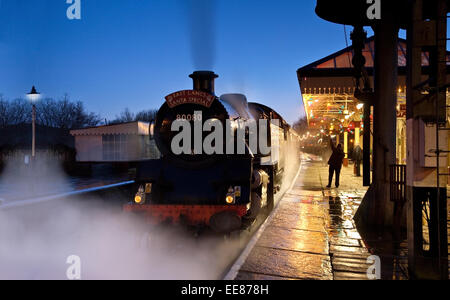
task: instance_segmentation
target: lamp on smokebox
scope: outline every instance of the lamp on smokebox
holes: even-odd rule
[[[39,99],[40,97],[40,93],[38,93],[35,87],[36,86],[33,86],[30,93],[27,94],[27,97],[30,101],[32,105],[32,158],[34,159],[36,155],[36,103]]]

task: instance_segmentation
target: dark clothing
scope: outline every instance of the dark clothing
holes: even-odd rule
[[[333,152],[328,162],[329,166],[330,164],[329,171],[329,182],[328,186],[331,187],[333,176],[335,173],[336,175],[336,187],[339,187],[340,181],[340,174],[343,162],[345,156],[344,152],[340,149],[334,146],[334,145],[330,138],[331,149],[332,147],[332,152]]]
[[[337,169],[342,167],[343,161],[345,157],[345,155],[343,151],[334,146],[333,142],[331,141],[332,154],[328,162],[329,165]]]
[[[334,173],[336,174],[336,178],[335,183],[336,187],[339,187],[340,183],[340,178],[341,168],[334,168],[334,167],[330,165],[329,170],[329,182],[328,186],[331,187]]]
[[[363,158],[362,150],[360,146],[358,145],[357,145],[354,150],[353,155],[355,157],[353,157],[355,161],[361,161]]]
[[[356,175],[358,177],[362,176],[361,175],[361,162],[362,161],[359,160],[355,161]]]
[[[353,157],[355,161],[356,175],[358,177],[362,176],[361,175],[361,164],[363,157],[363,155],[361,147],[358,145],[357,145],[354,150]]]

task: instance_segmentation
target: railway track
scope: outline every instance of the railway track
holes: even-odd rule
[[[80,197],[92,195],[98,195],[107,192],[112,192],[129,187],[131,187],[134,183],[134,181],[125,181],[118,183],[85,189],[63,193],[46,195],[47,196],[41,196],[34,198],[30,199],[16,200],[8,202],[4,201],[0,202],[0,210],[8,210],[27,206],[34,205],[42,204],[47,202],[59,200],[64,199],[68,199],[76,197]]]

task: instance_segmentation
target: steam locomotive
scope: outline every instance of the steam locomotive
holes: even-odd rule
[[[123,207],[126,212],[141,213],[152,223],[180,223],[197,227],[209,227],[220,233],[229,233],[240,229],[255,220],[259,215],[272,210],[275,204],[275,195],[280,191],[282,182],[286,172],[286,157],[290,155],[299,156],[299,137],[278,113],[266,106],[256,103],[249,103],[244,95],[238,94],[215,95],[215,79],[219,77],[212,71],[197,71],[190,75],[193,80],[193,90],[178,91],[166,97],[166,101],[159,110],[155,121],[150,124],[150,136],[161,153],[161,159],[145,161],[138,164],[136,179],[136,194],[134,200]],[[216,152],[198,151],[211,133],[213,127],[223,129],[214,135],[218,140],[210,141]],[[200,142],[180,141],[180,130],[185,124],[188,137],[196,134]],[[270,150],[264,151],[260,142],[263,138]],[[208,126],[208,122],[213,124],[208,131],[201,130]],[[184,151],[173,150],[175,146],[181,147]],[[256,144],[253,138],[257,135]],[[247,126],[249,122],[255,126]]]

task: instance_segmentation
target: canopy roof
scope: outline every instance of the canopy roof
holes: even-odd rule
[[[317,90],[330,88],[337,90],[353,90],[354,86],[353,75],[353,68],[352,61],[354,52],[352,46],[350,46],[301,68],[297,72],[300,85],[302,92],[313,93],[313,89]],[[405,39],[399,38],[398,49],[399,83],[400,87],[405,85],[406,66],[406,52],[407,44]],[[366,60],[366,70],[371,77],[373,73],[375,50],[374,36],[367,39],[363,53]],[[423,52],[422,57],[423,75],[427,74],[429,65],[429,56],[428,52]],[[450,51],[446,54],[450,62]]]

